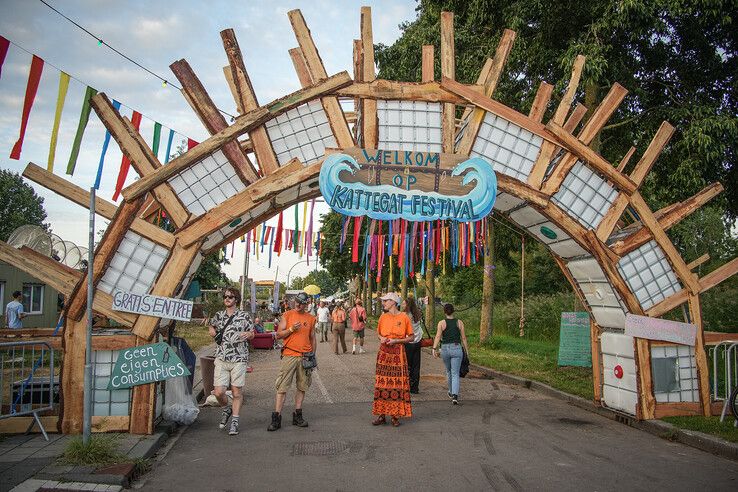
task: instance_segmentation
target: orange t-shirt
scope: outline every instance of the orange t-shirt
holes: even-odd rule
[[[414,334],[412,324],[408,316],[404,312],[400,312],[397,314],[383,313],[378,320],[377,330],[379,335],[385,337],[393,339],[398,339],[405,338]]]
[[[332,318],[333,322],[338,323],[342,323],[346,321],[346,313],[344,309],[340,308],[335,308],[332,314]]]
[[[303,353],[313,351],[310,338],[315,326],[315,317],[307,313],[301,313],[295,310],[290,310],[283,315],[286,323],[285,328],[288,329],[296,323],[300,321],[300,326],[296,331],[285,338],[283,344],[284,348],[283,353],[284,356],[302,356]]]

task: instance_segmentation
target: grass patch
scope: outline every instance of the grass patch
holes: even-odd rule
[[[81,436],[77,436],[68,443],[64,453],[60,459],[60,463],[71,465],[102,465],[126,462],[130,461],[127,457],[118,451],[118,443],[120,436],[116,434],[97,434],[91,436],[89,443],[85,447]]]
[[[192,350],[196,352],[202,348],[213,343],[213,339],[208,332],[208,327],[203,325],[200,323],[192,323],[178,322],[174,333],[178,336],[185,339]]]
[[[734,443],[738,443],[738,428],[733,426],[734,418],[728,415],[723,423],[720,422],[720,418],[716,416],[709,417],[695,416],[685,416],[681,417],[665,417],[660,419],[682,429],[691,430],[713,435]]]

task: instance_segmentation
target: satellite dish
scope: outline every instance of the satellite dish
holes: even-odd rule
[[[36,225],[23,225],[14,230],[8,239],[7,244],[19,249],[24,246],[26,246],[46,256],[51,256],[52,252],[52,240],[49,233],[41,227]]]

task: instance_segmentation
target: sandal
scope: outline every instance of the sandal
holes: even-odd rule
[[[393,417],[392,416],[391,421],[392,426],[396,427],[400,426],[400,421],[398,417]]]
[[[381,415],[372,421],[372,425],[376,425],[375,426],[386,424],[386,419],[384,415]]]

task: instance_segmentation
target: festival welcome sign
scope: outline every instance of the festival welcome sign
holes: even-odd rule
[[[340,153],[329,155],[325,160],[321,169],[319,180],[322,195],[333,210],[348,216],[366,216],[380,220],[392,220],[400,218],[412,221],[453,220],[463,222],[472,222],[482,219],[492,211],[497,192],[497,180],[491,164],[480,157],[465,158],[454,154],[352,148]]]

